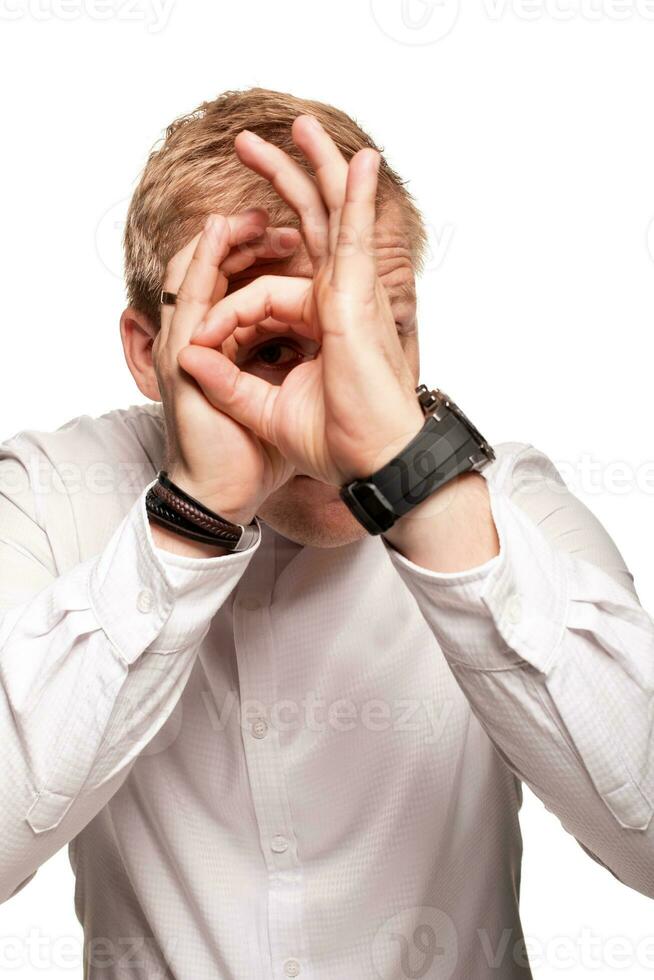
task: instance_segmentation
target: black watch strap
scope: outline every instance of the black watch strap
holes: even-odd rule
[[[423,427],[399,454],[369,477],[352,481],[341,488],[340,496],[361,524],[372,534],[379,534],[393,526],[395,521],[455,477],[473,469],[480,469],[496,457],[493,450],[456,404],[438,389],[430,390],[423,384],[415,389],[426,419]]]

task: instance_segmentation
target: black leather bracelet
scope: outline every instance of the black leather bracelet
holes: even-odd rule
[[[146,510],[152,521],[186,538],[218,546],[232,552],[245,550],[258,540],[260,532],[256,516],[251,523],[245,526],[228,520],[210,509],[170,480],[166,472],[162,470],[158,475],[156,483],[149,489],[145,499]]]

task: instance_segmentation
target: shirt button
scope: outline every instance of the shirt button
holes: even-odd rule
[[[154,598],[151,590],[146,588],[140,591],[137,597],[137,609],[143,613],[148,613],[152,611]]]
[[[239,600],[241,607],[247,610],[253,611],[259,609],[261,604],[259,600],[253,597],[245,597]]]
[[[279,854],[283,853],[287,850],[289,846],[289,842],[284,836],[280,835],[275,835],[271,841],[271,848],[274,852]]]
[[[522,603],[521,596],[515,592],[507,601],[505,609],[505,615],[508,622],[515,625],[521,621],[522,615]]]
[[[251,727],[252,736],[258,739],[261,739],[265,737],[268,731],[268,725],[264,718],[259,717],[253,721]]]
[[[284,973],[286,977],[293,978],[299,976],[300,972],[300,966],[299,962],[295,959],[288,959],[284,964]]]

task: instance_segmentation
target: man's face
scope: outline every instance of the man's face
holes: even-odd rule
[[[340,498],[337,487],[325,484],[308,477],[294,476],[269,496],[257,511],[257,516],[282,535],[300,544],[318,547],[333,547],[346,544],[366,536],[368,532],[360,525]],[[376,224],[375,241],[379,278],[386,289],[394,313],[402,348],[417,385],[419,378],[419,361],[414,274],[407,235],[404,231],[400,207],[393,202],[386,205]],[[290,329],[287,335],[260,344],[255,347],[256,359],[247,350],[242,358],[237,356],[240,368],[261,377],[272,384],[281,384],[290,370],[304,359],[315,356],[317,346],[299,338]],[[312,264],[302,244],[292,258],[261,262],[230,278],[228,294],[263,274],[302,276],[312,277]]]

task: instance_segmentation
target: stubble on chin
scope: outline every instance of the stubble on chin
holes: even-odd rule
[[[298,480],[293,477],[267,498],[257,511],[257,516],[280,534],[299,544],[322,548],[339,547],[367,537],[367,532],[351,513],[338,494],[338,488],[320,483],[314,480]]]

